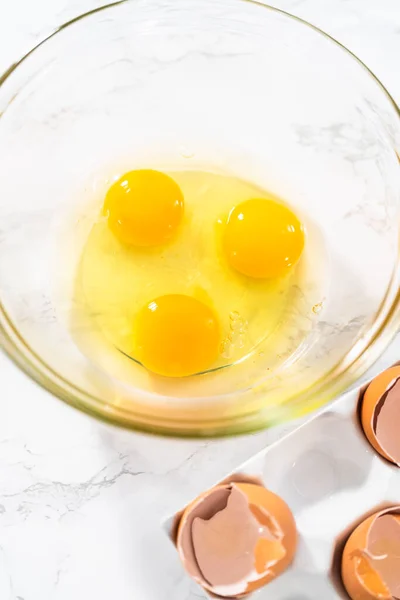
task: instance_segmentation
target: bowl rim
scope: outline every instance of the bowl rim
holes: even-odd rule
[[[212,421],[192,422],[170,420],[164,417],[155,422],[154,416],[139,415],[115,405],[111,405],[73,384],[48,365],[25,340],[13,323],[0,298],[0,347],[17,367],[43,388],[68,404],[109,424],[133,430],[165,436],[197,438],[214,438],[256,432],[278,423],[282,419],[270,419],[267,408],[242,415]],[[302,416],[326,404],[356,381],[373,364],[395,336],[400,324],[400,249],[398,242],[397,253],[397,262],[389,285],[377,311],[375,320],[367,333],[360,337],[346,354],[321,378],[299,394],[292,395],[282,406],[290,406],[290,415],[284,415],[283,421]],[[314,31],[346,53],[354,61],[372,78],[389,101],[400,121],[400,109],[391,94],[369,67],[350,50],[332,36],[303,18],[258,0],[236,0],[280,14]],[[78,15],[58,26],[9,67],[0,77],[0,88],[25,60],[43,45],[63,30],[91,15],[134,2],[136,0],[116,0]],[[395,150],[400,164],[400,154]]]

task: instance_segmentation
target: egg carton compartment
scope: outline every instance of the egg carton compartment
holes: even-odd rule
[[[339,574],[343,547],[349,535],[358,524],[370,515],[381,509],[400,504],[400,469],[380,456],[369,443],[360,425],[359,406],[365,386],[348,392],[310,420],[283,438],[246,461],[220,483],[238,481],[257,481],[282,498],[289,506],[295,518],[299,535],[298,546],[294,561],[289,569],[264,587],[247,597],[262,600],[327,600],[348,599]],[[163,528],[174,544],[177,526],[182,510],[163,522]],[[205,598],[215,598],[199,587]]]

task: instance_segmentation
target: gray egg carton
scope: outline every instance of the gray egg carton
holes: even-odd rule
[[[339,576],[341,551],[350,532],[368,515],[384,507],[400,504],[400,469],[379,456],[368,442],[362,431],[359,420],[359,401],[364,388],[349,391],[309,421],[280,440],[252,457],[227,476],[224,482],[247,479],[259,479],[269,489],[283,498],[291,509],[296,520],[299,537],[298,549],[292,566],[282,575],[250,596],[258,600],[331,600],[348,598]],[[178,520],[183,508],[163,523],[163,528],[173,543]],[[199,588],[206,598],[213,598],[203,588]]]

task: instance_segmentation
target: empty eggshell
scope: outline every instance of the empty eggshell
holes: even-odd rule
[[[361,412],[361,416],[362,426],[366,436],[370,443],[378,453],[391,462],[400,467],[400,438],[399,434],[400,426],[400,366],[396,366],[385,371],[378,376],[374,378],[367,388],[362,399]]]
[[[349,595],[352,600],[400,600],[400,507],[396,506],[381,511],[374,514],[361,523],[350,536],[345,546],[342,557],[341,570],[343,583]]]
[[[185,509],[178,527],[177,540],[177,548],[184,567],[191,576],[208,591],[223,597],[241,598],[266,584],[284,571],[292,563],[297,545],[297,532],[293,515],[284,501],[261,485],[244,483],[233,483],[218,486],[204,493]]]

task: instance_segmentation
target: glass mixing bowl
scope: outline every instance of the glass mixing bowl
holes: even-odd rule
[[[7,354],[29,375],[52,393],[82,410],[124,426],[173,435],[223,435],[255,430],[304,413],[333,398],[371,365],[395,333],[399,322],[399,293],[400,123],[398,109],[387,91],[358,59],[334,40],[306,22],[263,4],[245,0],[127,0],[97,9],[68,23],[30,52],[2,77],[0,91],[0,341]],[[327,286],[319,301],[311,305],[306,293],[284,344],[268,364],[260,355],[253,361],[192,378],[155,382],[143,369],[130,381],[111,364],[89,359],[74,340],[73,300],[68,292],[87,231],[87,221],[75,215],[86,194],[93,194],[102,172],[115,168],[167,163],[177,168],[194,169],[207,165],[226,170],[277,193],[312,218],[324,240]]]

